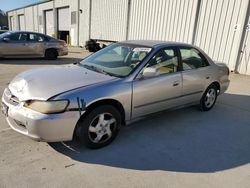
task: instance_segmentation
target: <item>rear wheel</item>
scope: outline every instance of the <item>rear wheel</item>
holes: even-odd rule
[[[57,50],[55,49],[48,49],[47,51],[46,49],[45,55],[45,59],[50,60],[56,60],[58,56]]]
[[[200,107],[202,111],[207,111],[213,108],[213,106],[214,106],[217,99],[217,92],[218,88],[213,84],[211,84],[207,89],[203,95],[200,101]]]
[[[109,105],[104,105],[106,106],[101,106],[96,108],[89,113],[81,120],[79,125],[80,125],[78,133],[78,137],[80,138],[81,143],[89,148],[93,148],[94,149],[103,147],[107,145],[113,141],[117,135],[118,134],[121,123],[121,116],[118,110],[114,107]]]

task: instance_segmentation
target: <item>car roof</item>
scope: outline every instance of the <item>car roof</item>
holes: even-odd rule
[[[190,44],[177,42],[169,41],[152,40],[130,40],[126,41],[123,41],[119,43],[134,45],[137,45],[150,47],[154,48],[153,47],[165,46],[169,45],[170,46],[181,46],[194,47],[194,46]]]
[[[49,37],[49,36],[42,33],[30,31],[8,31],[8,33],[23,33],[36,34],[47,36]]]

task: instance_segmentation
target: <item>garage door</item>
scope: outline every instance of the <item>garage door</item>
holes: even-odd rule
[[[54,35],[54,21],[53,10],[49,10],[45,11],[45,34],[49,35],[50,36]]]
[[[19,30],[24,31],[25,29],[25,22],[24,15],[18,15],[19,26]]]
[[[69,31],[70,29],[70,19],[69,8],[59,8],[58,11],[58,30],[61,31]]]
[[[15,30],[14,19],[14,17],[12,15],[10,18],[10,28],[12,31]]]

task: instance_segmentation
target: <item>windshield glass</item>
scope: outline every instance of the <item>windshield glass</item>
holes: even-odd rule
[[[10,32],[6,32],[1,34],[0,32],[0,39],[1,39],[8,36],[9,34],[10,36]]]
[[[133,45],[123,44],[113,44],[84,59],[80,64],[86,68],[99,72],[113,76],[120,77],[124,77],[129,75],[144,59],[151,50],[151,49],[152,48]]]
[[[2,39],[10,35],[12,33],[8,32],[3,33],[1,34],[0,32],[0,39]]]

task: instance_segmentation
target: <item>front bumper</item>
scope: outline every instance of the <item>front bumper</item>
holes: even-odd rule
[[[39,141],[53,142],[60,141],[65,141],[72,140],[75,126],[79,118],[79,113],[74,111],[67,112],[58,114],[44,114],[25,108],[22,103],[15,105],[11,104],[3,95],[2,100],[3,105],[6,105],[7,110],[6,114],[6,119],[8,123],[12,129],[33,139]]]

